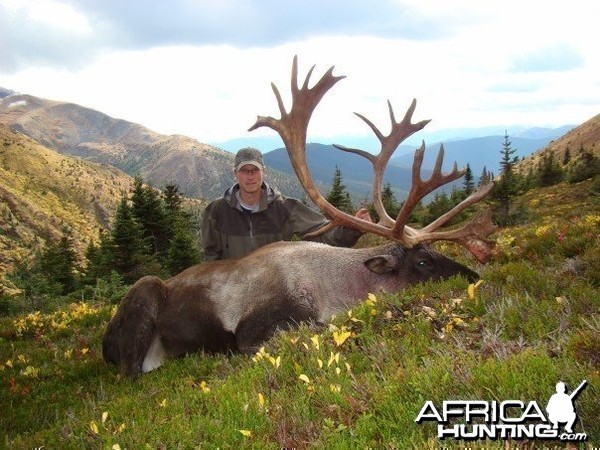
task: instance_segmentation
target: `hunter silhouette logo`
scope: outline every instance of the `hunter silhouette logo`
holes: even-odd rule
[[[564,382],[558,382],[556,385],[556,393],[550,398],[546,409],[548,413],[548,418],[553,425],[553,429],[558,429],[559,423],[566,423],[565,430],[568,433],[573,433],[572,428],[577,418],[573,402],[582,390],[587,385],[587,380],[583,380],[583,382],[569,395],[566,394],[566,387]]]
[[[421,424],[425,421],[437,422],[437,437],[441,439],[451,438],[467,440],[490,439],[511,439],[518,440],[531,439],[573,441],[587,441],[587,433],[574,433],[573,428],[577,418],[574,402],[588,383],[584,379],[575,390],[568,395],[565,383],[561,381],[556,384],[556,393],[551,396],[544,411],[536,401],[525,402],[518,400],[493,401],[473,400],[451,400],[443,401],[441,407],[437,408],[432,401],[426,401],[414,422]],[[564,424],[564,431],[560,431],[560,424]]]

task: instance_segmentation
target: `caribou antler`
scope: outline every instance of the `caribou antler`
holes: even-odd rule
[[[339,149],[365,157],[373,164],[374,181],[372,194],[379,221],[375,223],[344,213],[329,203],[319,191],[311,177],[306,160],[306,145],[307,127],[314,109],[329,89],[345,76],[333,76],[332,66],[311,89],[308,85],[314,66],[309,70],[302,87],[298,88],[298,59],[294,56],[291,81],[292,105],[290,112],[286,111],[278,89],[272,82],[272,87],[278,103],[281,119],[259,116],[249,131],[264,126],[274,129],[281,136],[299,181],[311,199],[332,222],[309,235],[314,236],[322,233],[335,226],[348,226],[398,241],[409,247],[421,242],[444,240],[458,242],[464,246],[482,263],[491,257],[492,242],[486,239],[495,229],[488,212],[478,215],[460,229],[437,231],[442,226],[469,206],[486,197],[494,187],[490,176],[483,181],[481,187],[462,202],[427,226],[418,230],[407,225],[410,214],[421,199],[436,189],[464,176],[465,170],[458,170],[456,163],[449,174],[442,174],[442,167],[444,150],[441,146],[432,176],[425,182],[420,176],[425,147],[424,143],[415,153],[412,171],[412,188],[396,219],[392,219],[384,208],[381,196],[381,187],[384,170],[394,152],[402,141],[425,126],[430,120],[412,123],[412,116],[416,107],[416,99],[412,102],[401,122],[396,122],[392,106],[388,100],[388,106],[392,127],[389,135],[385,136],[369,119],[355,112],[373,131],[382,144],[378,156],[362,150],[335,145]]]

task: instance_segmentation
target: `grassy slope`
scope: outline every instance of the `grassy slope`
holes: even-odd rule
[[[529,209],[529,224],[498,232],[498,252],[492,264],[477,268],[485,281],[469,295],[465,281],[455,280],[415,287],[393,296],[382,294],[333,322],[335,326],[319,332],[305,328],[275,337],[257,357],[195,355],[167,363],[163,368],[134,380],[122,379],[101,361],[100,339],[114,306],[106,303],[70,305],[55,313],[0,319],[0,437],[9,448],[132,448],[346,448],[411,448],[470,447],[504,448],[505,442],[458,443],[437,440],[434,425],[414,423],[426,399],[439,404],[444,400],[463,399],[536,401],[544,408],[557,380],[564,380],[571,389],[585,379],[590,383],[576,401],[579,418],[575,431],[588,433],[588,447],[600,445],[600,348],[599,244],[600,210],[598,199],[586,196],[589,182],[530,192],[519,201]],[[511,448],[563,447],[559,442],[511,443]],[[444,251],[462,259],[457,249],[447,245]],[[340,337],[346,331],[351,333],[343,343]]]

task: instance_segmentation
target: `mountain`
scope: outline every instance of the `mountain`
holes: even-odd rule
[[[128,191],[132,185],[132,179],[121,171],[113,167],[65,156],[47,148],[4,125],[0,125],[0,275],[10,269],[16,262],[27,260],[49,240],[58,241],[65,227],[71,230],[78,253],[82,254],[90,241],[98,239],[99,229],[108,227],[123,192]]]
[[[480,175],[484,167],[496,174],[500,172],[500,153],[503,147],[504,135],[497,135],[461,140],[456,140],[440,143],[426,144],[426,151],[423,166],[429,168],[433,167],[439,148],[443,144],[445,152],[444,169],[449,171],[452,167],[455,160],[460,168],[469,164],[476,178]],[[544,138],[529,138],[508,136],[512,149],[516,150],[514,155],[521,158],[526,157],[549,144],[553,138],[561,136],[558,134],[553,136],[546,133]],[[412,165],[412,154],[404,154],[391,159],[394,163],[404,166]]]
[[[191,138],[179,135],[167,136],[156,133],[140,125],[114,118],[100,112],[74,104],[52,101],[27,95],[15,94],[6,97],[0,101],[0,122],[27,135],[41,144],[62,154],[74,156],[90,161],[112,165],[131,175],[138,174],[155,186],[161,187],[170,182],[176,182],[182,192],[191,197],[202,197],[211,198],[221,194],[231,182],[232,154],[199,142]]]
[[[336,166],[341,170],[343,183],[356,204],[370,196],[373,179],[373,171],[371,163],[365,158],[339,150],[333,146],[314,143],[308,143],[306,150],[307,164],[314,180],[324,186],[322,193],[326,195],[333,178]],[[389,182],[392,186],[397,198],[402,199],[406,197],[411,185],[411,169],[394,163],[390,162],[384,175],[384,185]],[[293,170],[285,148],[280,148],[264,154],[265,163],[269,166],[286,173],[293,174]],[[423,169],[423,177],[429,177],[432,171]]]

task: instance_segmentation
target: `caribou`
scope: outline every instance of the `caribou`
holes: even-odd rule
[[[424,142],[415,153],[412,171],[412,187],[397,217],[393,220],[386,211],[381,198],[383,173],[390,158],[402,141],[425,126],[429,120],[411,123],[417,100],[412,101],[403,119],[397,123],[391,104],[388,100],[391,132],[386,136],[367,118],[355,112],[373,131],[382,145],[379,154],[337,145],[340,150],[366,157],[372,164],[374,175],[372,194],[378,222],[367,221],[342,212],[329,203],[319,191],[309,173],[306,158],[307,129],[312,114],[322,97],[344,76],[333,76],[333,66],[310,88],[309,82],[314,66],[309,71],[302,86],[298,86],[298,62],[294,56],[291,80],[292,107],[286,110],[276,84],[271,84],[282,117],[259,116],[249,131],[265,126],[275,130],[282,138],[297,176],[312,202],[329,218],[329,224],[306,237],[315,236],[334,226],[348,226],[384,237],[387,243],[380,246],[363,248],[343,248],[307,241],[274,243],[261,248],[243,258],[203,263],[189,268],[165,281],[155,276],[146,276],[136,282],[122,300],[103,337],[103,356],[106,362],[115,364],[123,376],[135,376],[158,368],[167,359],[199,351],[253,353],[278,330],[288,329],[303,323],[322,324],[364,300],[368,294],[382,291],[397,292],[414,283],[443,279],[458,275],[473,281],[479,277],[474,271],[430,248],[429,243],[442,240],[460,243],[481,263],[490,259],[493,242],[487,239],[495,230],[488,212],[475,215],[471,221],[459,228],[440,230],[449,220],[488,195],[493,187],[493,180],[486,178],[477,191],[451,210],[423,228],[416,229],[408,225],[409,216],[419,201],[439,187],[461,178],[466,173],[455,165],[449,174],[442,174],[444,148],[440,147],[433,173],[427,181],[420,177],[425,148]]]

